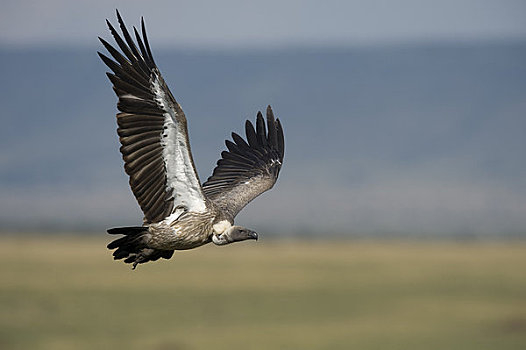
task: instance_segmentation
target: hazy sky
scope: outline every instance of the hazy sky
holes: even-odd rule
[[[216,1],[124,0],[110,1],[102,0],[80,1],[56,0],[39,1],[19,0],[3,0],[0,6],[0,45],[32,46],[39,45],[96,46],[96,35],[106,34],[103,27],[105,17],[114,20],[114,9],[118,7],[129,25],[138,25],[140,15],[144,15],[156,47],[165,46],[191,47],[234,48],[291,45],[337,45],[376,44],[405,41],[448,40],[452,39],[471,40],[526,38],[526,1],[516,0],[405,0],[393,1],[379,0],[357,1],[302,1],[292,0],[242,1],[230,0]]]

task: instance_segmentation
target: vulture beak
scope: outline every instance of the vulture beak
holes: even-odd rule
[[[257,242],[258,238],[258,234],[254,231],[249,231],[249,238],[252,239],[256,240]]]

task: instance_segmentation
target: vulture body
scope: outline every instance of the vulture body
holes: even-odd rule
[[[145,30],[144,20],[141,20],[141,33],[134,27],[135,43],[117,10],[117,15],[122,37],[107,20],[108,27],[120,51],[103,39],[99,38],[111,57],[98,52],[99,56],[112,72],[106,73],[118,98],[117,129],[120,141],[125,171],[129,176],[129,184],[144,214],[143,227],[122,227],[109,229],[107,233],[124,235],[108,244],[108,248],[113,250],[114,260],[123,259],[135,268],[138,264],[165,258],[171,258],[175,250],[191,249],[211,242],[222,245],[259,237],[256,232],[234,224],[234,219],[241,209],[260,194],[272,188],[277,179],[283,161],[284,151],[284,137],[280,120],[275,118],[269,105],[266,111],[266,121],[258,111],[255,127],[249,120],[245,124],[246,139],[232,132],[232,141],[226,140],[227,150],[222,152],[212,175],[201,185],[192,158],[187,129],[187,121],[184,113],[167,86],[153,58]]]

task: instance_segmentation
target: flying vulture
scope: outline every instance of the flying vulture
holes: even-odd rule
[[[284,158],[284,135],[279,119],[275,119],[271,107],[267,107],[265,120],[259,111],[254,126],[248,119],[245,124],[246,139],[232,132],[232,141],[226,140],[227,150],[222,152],[212,175],[201,185],[191,154],[185,114],[167,86],[154,60],[147,37],[143,18],[141,21],[142,37],[134,26],[135,43],[117,10],[117,15],[122,37],[107,20],[108,27],[120,51],[103,39],[99,39],[112,58],[98,52],[99,56],[113,73],[106,73],[118,98],[117,131],[119,136],[125,171],[129,176],[130,187],[144,214],[143,226],[110,228],[107,233],[123,235],[106,246],[113,251],[114,260],[122,259],[134,267],[145,262],[171,258],[175,250],[192,249],[211,242],[220,245],[251,239],[258,240],[257,232],[234,224],[234,218],[249,202],[262,193],[272,188],[277,179]]]

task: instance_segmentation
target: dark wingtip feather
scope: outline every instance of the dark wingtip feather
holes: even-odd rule
[[[242,148],[250,148],[249,144],[246,143],[246,142],[241,136],[234,132],[232,132],[232,138],[236,144],[238,146]]]
[[[267,144],[266,132],[265,123],[262,113],[258,111],[256,122],[256,133],[259,145],[265,147]]]
[[[116,8],[116,13],[119,25],[121,29],[122,32],[123,30],[123,35],[125,30],[126,32],[126,27],[124,21],[121,16],[118,10]]]
[[[137,62],[136,52],[135,45],[130,41],[130,37],[128,32],[122,19],[118,13],[118,20],[120,28],[126,41],[126,43],[122,38],[110,22],[106,20],[111,33],[123,53],[132,64]]]
[[[118,65],[118,64],[113,61],[108,57],[102,53],[98,51],[97,52],[97,53],[101,60],[115,73],[119,66]]]
[[[277,141],[278,149],[280,156],[281,161],[283,161],[284,155],[285,146],[284,139],[284,135],[282,126],[280,121],[278,117],[276,120],[277,130]]]
[[[155,67],[155,65],[150,59],[147,52],[143,42],[138,31],[136,27],[134,26],[133,28],[136,40],[140,50],[142,56],[146,63],[148,68],[151,69]]]
[[[225,140],[225,144],[227,148],[230,152],[234,152],[235,153],[237,149],[237,146],[233,142],[229,140]]]
[[[99,37],[99,39],[103,45],[106,49],[116,61],[120,64],[126,64],[130,62],[119,52],[113,47],[105,40],[104,39]]]
[[[277,149],[278,145],[276,131],[276,127],[274,115],[270,105],[269,104],[266,111],[267,121],[267,125],[268,135],[267,139],[269,144]]]
[[[266,110],[266,114],[267,120],[271,120],[273,123],[275,119],[271,106],[269,105],[268,105]]]
[[[250,121],[251,120],[247,120],[245,123],[245,131],[246,137],[248,142],[251,147],[256,148],[258,144],[257,140],[257,136],[253,125]]]
[[[113,37],[117,40],[119,40],[116,38],[120,36],[119,35],[117,31],[115,29],[111,23],[107,18],[106,21],[106,22],[109,29]]]
[[[108,72],[106,72],[106,74],[110,81],[113,83],[116,78],[115,74]]]
[[[141,24],[142,34],[144,42],[145,47],[147,51],[149,58],[153,65],[156,65],[152,54],[147,36],[146,31],[144,19],[145,18],[141,17]]]
[[[119,11],[116,8],[117,16],[118,20],[121,31],[128,46],[131,51],[132,56],[129,57],[132,61],[136,63],[144,73],[149,74],[150,69],[141,56],[141,54],[137,48],[127,28],[123,19],[120,15]]]
[[[109,63],[105,63],[108,61],[111,61],[108,57],[99,51],[97,51],[97,54],[102,61],[107,65]]]

